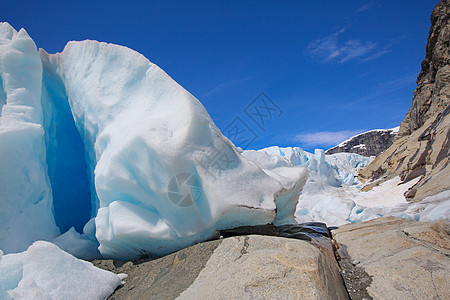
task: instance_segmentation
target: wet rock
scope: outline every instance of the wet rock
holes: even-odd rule
[[[230,237],[235,236],[256,234],[259,235],[275,236],[305,240],[309,241],[314,238],[325,237],[332,238],[328,229],[325,223],[317,222],[305,222],[307,223],[295,224],[289,224],[277,226],[270,224],[265,225],[249,226],[243,226],[225,230],[220,230],[220,235],[224,237]]]
[[[277,236],[277,231],[276,227],[272,224],[265,224],[267,225],[246,226],[242,226],[234,228],[219,231],[221,236],[225,238],[229,237],[247,235],[257,234],[258,235]]]

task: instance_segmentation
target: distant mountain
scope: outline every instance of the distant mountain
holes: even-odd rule
[[[324,154],[332,154],[344,152],[350,153],[354,153],[359,154],[365,156],[377,156],[383,152],[391,146],[394,140],[398,133],[399,127],[389,129],[378,129],[365,132],[352,137],[336,146],[327,150]]]

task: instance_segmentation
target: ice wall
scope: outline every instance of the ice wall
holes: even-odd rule
[[[1,68],[3,93],[0,97],[5,104],[1,116],[2,152],[0,157],[2,186],[1,204],[9,209],[10,216],[1,220],[0,248],[7,252],[24,250],[33,240],[52,237],[73,227],[83,234],[79,238],[91,246],[98,241],[101,254],[106,257],[126,259],[149,255],[162,255],[216,235],[216,230],[245,225],[294,222],[295,203],[307,177],[307,170],[303,168],[277,168],[268,172],[243,157],[229,140],[222,135],[200,102],[175,82],[163,71],[140,54],[125,47],[93,41],[69,42],[62,53],[50,55],[43,50],[38,54],[33,42],[23,30],[17,33],[7,24],[2,23],[3,44]],[[23,213],[27,218],[28,226],[36,230],[36,235],[31,235],[16,220]],[[8,111],[15,109],[15,122],[8,122]],[[72,240],[79,239],[76,233],[72,229],[66,237]],[[14,237],[21,245],[12,247],[10,241]],[[19,107],[15,98],[23,102]],[[12,181],[11,187],[4,184]]]
[[[23,28],[18,32],[6,23],[0,23],[0,104],[1,108],[0,121],[0,247],[5,253],[23,251],[36,239],[52,238],[60,233],[55,224],[52,212],[52,199],[50,182],[47,173],[45,138],[43,122],[43,112],[41,100],[42,82],[42,64],[35,45]]]
[[[262,168],[267,170],[271,170],[278,167],[293,167],[298,166],[308,168],[314,181],[327,186],[339,187],[343,184],[353,184],[357,182],[356,174],[357,170],[367,166],[374,158],[366,157],[352,153],[339,153],[331,155],[325,155],[324,151],[320,149],[316,149],[314,153],[309,153],[298,147],[282,147],[274,146],[258,150],[246,150],[242,152],[243,156],[256,163]]]
[[[187,92],[158,67],[139,54],[125,47],[92,41],[69,43],[61,54],[47,55],[41,51],[45,67],[54,71],[64,84],[76,125],[86,148],[91,149],[88,160],[97,197],[93,206],[99,208],[95,219],[96,236],[100,243],[100,251],[104,256],[117,258],[144,255],[164,254],[215,234],[213,230],[243,225],[269,223],[275,219],[276,199],[282,190],[288,193],[294,190],[299,194],[298,182],[307,177],[305,171],[298,168],[289,180],[271,177],[256,165],[243,158],[236,150],[233,144],[221,134],[200,102]],[[295,208],[286,214],[293,216]],[[180,201],[174,201],[178,192]],[[171,184],[175,178],[178,184]],[[173,193],[173,188],[181,189]]]
[[[368,165],[374,159],[351,153],[339,153],[327,156],[322,149],[316,149],[314,154],[305,151],[297,147],[290,147],[282,148],[276,146],[258,150],[249,150],[243,151],[242,156],[254,161],[264,169],[270,169],[282,166],[289,167],[302,166],[309,170],[309,177],[301,192],[295,216],[298,223],[315,221],[324,222],[330,226],[339,226],[347,223],[367,220],[378,216],[372,209],[359,205],[354,201],[358,192],[358,181],[356,175],[358,170]]]

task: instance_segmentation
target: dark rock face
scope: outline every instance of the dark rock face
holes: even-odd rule
[[[383,152],[391,146],[397,134],[397,132],[391,129],[385,130],[374,130],[357,135],[353,137],[347,141],[339,145],[329,149],[324,154],[332,154],[344,152],[350,153],[354,153],[359,154],[365,156],[377,156]]]
[[[431,18],[431,26],[426,47],[426,55],[421,65],[421,71],[417,78],[417,87],[414,92],[413,97],[413,104],[400,126],[399,137],[405,136],[420,128],[429,118],[444,111],[446,107],[450,104],[450,90],[448,84],[450,81],[450,60],[449,56],[450,26],[449,20],[450,16],[450,0],[442,0],[437,4],[432,13]]]
[[[443,0],[436,5],[431,16],[431,27],[426,48],[426,56],[422,64],[422,69],[417,80],[418,85],[414,93],[412,106],[400,126],[399,133],[395,139],[393,145],[380,155],[366,168],[359,172],[359,178],[370,183],[362,190],[368,190],[374,185],[398,176],[405,182],[420,177],[420,179],[405,195],[408,201],[416,202],[428,197],[450,189],[450,60],[449,56],[450,32],[450,0]]]

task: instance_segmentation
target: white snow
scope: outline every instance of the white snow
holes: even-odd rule
[[[375,187],[371,190],[366,192],[359,192],[354,196],[354,200],[357,204],[368,207],[386,207],[393,206],[399,204],[407,204],[404,194],[407,190],[416,184],[420,179],[420,177],[414,179],[406,183],[402,183],[401,179],[398,176],[394,178],[385,182],[380,185]]]
[[[364,144],[361,144],[354,146],[351,148],[357,148],[355,149],[361,148],[362,149],[366,149],[366,145]]]
[[[299,189],[293,187],[306,176],[306,171],[298,168],[290,179],[276,180],[239,154],[232,143],[221,134],[200,102],[187,92],[158,67],[139,54],[125,47],[92,41],[69,42],[62,53],[50,56],[41,52],[47,70],[56,70],[55,77],[60,77],[66,89],[75,122],[87,149],[93,149],[89,154],[89,167],[94,178],[94,185],[97,198],[93,207],[99,207],[95,220],[99,250],[104,257],[129,258],[147,254],[165,254],[212,236],[214,230],[242,225],[262,224],[274,221],[277,205],[273,200],[282,190]],[[170,184],[174,178],[183,174],[190,174],[189,193],[196,191],[189,205],[176,205],[168,192],[174,187]],[[284,214],[280,206],[277,213]],[[293,208],[287,215],[295,213]]]
[[[14,254],[0,255],[0,299],[47,299],[78,299],[82,300],[89,299],[105,299],[112,294],[126,276],[125,274],[117,275],[107,271],[94,267],[91,263],[80,260],[63,251],[53,244],[48,242],[38,241],[33,244],[24,252]]]
[[[400,203],[392,206],[384,207],[379,208],[383,215],[389,215],[420,221],[430,222],[439,220],[443,219],[449,221],[450,221],[450,191],[445,191],[440,193],[426,198],[416,203]]]

